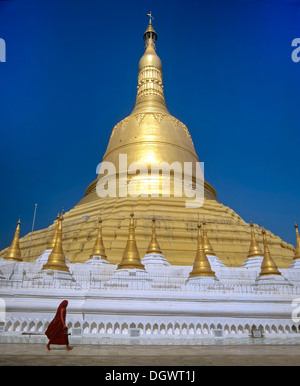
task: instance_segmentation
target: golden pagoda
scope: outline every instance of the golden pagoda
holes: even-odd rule
[[[251,221],[250,225],[251,233],[251,240],[249,250],[247,257],[252,257],[263,256],[263,254],[261,249],[259,246],[255,236],[254,230],[254,226],[252,220]]]
[[[299,259],[300,259],[300,237],[297,223],[295,222],[296,238],[297,242],[294,256],[294,260]]]
[[[184,163],[192,163],[191,180],[192,185],[197,183],[196,167],[199,160],[189,131],[185,124],[172,115],[167,108],[164,93],[162,63],[157,53],[157,34],[150,19],[149,24],[144,34],[145,49],[138,64],[137,92],[135,105],[130,115],[121,120],[113,128],[107,148],[102,160],[102,167],[105,162],[114,164],[117,178],[115,196],[100,197],[99,183],[101,174],[86,188],[83,198],[70,210],[64,214],[64,250],[70,262],[86,262],[93,251],[94,241],[97,236],[98,215],[99,211],[106,217],[105,248],[112,264],[119,264],[122,258],[128,235],[127,220],[130,213],[134,210],[137,226],[135,234],[140,253],[144,256],[148,248],[149,236],[152,226],[152,213],[156,213],[156,223],[159,229],[159,243],[168,262],[177,265],[191,265],[194,260],[195,228],[199,213],[200,221],[209,224],[209,245],[206,241],[206,230],[204,225],[204,242],[207,246],[206,253],[216,255],[226,266],[241,266],[249,250],[249,225],[233,210],[219,201],[215,190],[205,179],[204,184],[204,204],[196,210],[186,207],[187,196],[178,196],[174,180],[183,177],[177,169],[171,170],[171,194],[167,196],[161,184],[161,171],[156,179],[143,172],[136,176],[129,173],[126,166],[136,164],[146,165],[146,173],[154,163],[160,164],[164,162],[184,168]],[[294,246],[269,233],[269,245],[274,259],[283,267],[287,267],[294,256]],[[49,243],[53,225],[48,228],[33,232],[30,259],[35,260],[45,249]],[[27,255],[30,242],[30,234],[20,240],[22,250]],[[124,193],[124,187],[130,188],[134,182],[139,194],[135,196]],[[149,195],[149,182],[154,189],[155,194]],[[107,173],[108,181],[115,176]],[[5,255],[6,251],[2,250],[0,257]],[[202,127],[198,130],[208,130]]]
[[[201,226],[199,222],[198,224],[198,244],[196,256],[193,266],[193,268],[189,275],[190,278],[197,277],[211,277],[211,276],[215,277],[215,273],[211,268],[209,261],[206,255],[204,243],[203,238],[201,232]]]
[[[262,228],[263,241],[264,247],[264,257],[261,266],[260,276],[271,275],[281,275],[281,273],[278,269],[276,264],[272,258],[269,249],[268,240],[267,242],[266,232],[264,228]]]
[[[90,256],[91,258],[94,256],[101,256],[101,259],[107,260],[107,256],[106,254],[102,236],[102,220],[103,219],[99,218],[98,223],[98,233],[96,241],[92,252]]]
[[[144,266],[141,262],[140,257],[135,238],[134,213],[131,213],[130,216],[129,233],[127,243],[120,264],[118,264],[117,269],[117,270],[126,269],[140,269],[145,270]]]
[[[66,263],[66,261],[64,253],[62,246],[62,227],[63,215],[61,214],[57,220],[56,231],[55,229],[56,236],[55,243],[53,247],[52,251],[49,256],[46,264],[43,265],[42,270],[47,270],[62,271],[69,272],[69,269]]]
[[[152,236],[146,252],[146,254],[156,253],[158,254],[162,254],[161,248],[160,247],[157,241],[156,237],[156,233],[155,218],[153,218],[152,221]]]
[[[56,226],[51,240],[47,247],[47,249],[51,249],[51,251],[54,247],[56,242],[58,230],[58,226]],[[60,217],[59,212],[56,219],[56,224],[58,224]]]
[[[13,240],[4,257],[6,260],[13,261],[21,262],[22,261],[20,245],[19,244],[20,224],[20,220],[19,218]]]

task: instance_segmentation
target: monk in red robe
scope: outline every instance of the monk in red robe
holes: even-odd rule
[[[49,325],[45,333],[49,340],[49,342],[46,347],[50,351],[50,344],[66,345],[67,350],[73,349],[69,346],[68,335],[68,330],[65,322],[66,320],[66,309],[68,304],[68,300],[63,300],[60,304],[57,310],[56,314],[54,318]]]

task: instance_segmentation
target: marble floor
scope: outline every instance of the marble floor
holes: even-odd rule
[[[43,343],[0,343],[0,366],[117,366],[222,366],[300,366],[300,344],[275,344],[235,345],[174,345],[170,346],[148,345],[90,345],[86,344],[74,345],[72,351],[67,351],[64,346],[53,346],[52,350],[48,351]]]

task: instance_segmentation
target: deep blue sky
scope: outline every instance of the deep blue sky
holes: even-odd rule
[[[96,166],[101,161],[114,125],[132,112],[136,94],[138,63],[144,49],[143,35],[148,23],[147,13],[151,10],[154,17],[154,26],[158,34],[157,51],[162,61],[166,101],[169,112],[186,124],[192,136],[199,159],[205,163],[205,177],[217,191],[219,200],[233,209],[245,220],[261,224],[262,218],[265,227],[295,245],[294,220],[300,221],[299,135],[300,117],[300,63],[291,61],[292,39],[300,37],[300,0],[186,1],[160,0],[144,1],[13,0],[0,2],[0,38],[5,39],[7,51],[6,63],[0,63],[0,119],[1,141],[0,159],[1,175],[0,204],[0,250],[11,243],[19,214],[22,222],[21,237],[31,231],[34,204],[38,203],[35,230],[50,226],[62,206],[68,211],[81,199],[88,184],[96,178]]]

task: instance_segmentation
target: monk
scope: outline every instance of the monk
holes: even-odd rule
[[[68,300],[63,300],[60,304],[57,310],[56,314],[54,318],[49,325],[45,333],[49,340],[48,344],[46,346],[47,349],[50,350],[50,344],[65,345],[67,350],[73,349],[69,346],[68,335],[68,330],[65,322],[66,320],[66,309],[68,304]]]

